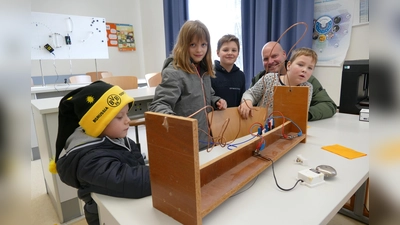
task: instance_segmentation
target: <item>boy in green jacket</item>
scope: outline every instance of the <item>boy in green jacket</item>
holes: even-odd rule
[[[337,111],[337,106],[334,102],[330,97],[319,81],[312,75],[307,82],[312,83],[313,89],[312,97],[308,114],[308,120],[311,121],[319,120],[332,117]],[[268,72],[273,72],[278,73],[281,68],[285,68],[280,65],[284,63],[287,57],[286,53],[280,44],[276,42],[271,41],[266,43],[263,47],[261,52],[263,60],[263,64],[265,69],[253,77],[251,87],[263,76]],[[285,75],[285,72],[281,73]]]

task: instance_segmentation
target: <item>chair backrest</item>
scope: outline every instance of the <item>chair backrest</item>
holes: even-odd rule
[[[85,74],[91,76],[92,83],[93,82],[99,80],[102,78],[101,75],[102,72],[108,72],[106,71],[99,71],[95,72],[88,72]]]
[[[89,83],[93,82],[91,80],[91,76],[87,75],[76,75],[78,76],[73,76],[69,77],[69,79],[70,83],[74,84],[85,83]]]
[[[102,78],[111,77],[114,75],[110,72],[104,71],[106,72],[101,72],[100,75],[101,78],[100,79]]]
[[[125,90],[128,89],[137,89],[138,87],[138,78],[135,76],[110,76],[112,77],[107,77],[100,79],[103,81],[109,83],[113,85],[117,85],[123,89]]]
[[[223,136],[225,141],[227,142],[235,139],[249,134],[251,126],[255,123],[260,123],[264,126],[265,121],[267,117],[266,112],[266,108],[260,107],[254,107],[252,114],[254,115],[246,120],[242,119],[238,111],[237,107],[231,107],[224,110],[216,110],[213,112],[208,113],[208,118],[210,125],[211,131],[214,137]],[[252,132],[257,132],[258,126],[255,126]],[[226,125],[226,129],[224,128]]]
[[[162,80],[161,73],[162,72],[157,72],[159,73],[150,73],[145,75],[145,77],[147,84],[148,87],[155,87],[159,85],[157,84],[160,84]]]

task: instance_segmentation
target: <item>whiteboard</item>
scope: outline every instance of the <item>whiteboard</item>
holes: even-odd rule
[[[108,58],[108,50],[107,41],[106,22],[105,18],[90,17],[82,16],[57,14],[36,12],[31,12],[31,36],[31,59],[103,59]],[[45,47],[46,44],[50,45],[53,50],[51,54]],[[65,39],[69,37],[70,42]]]

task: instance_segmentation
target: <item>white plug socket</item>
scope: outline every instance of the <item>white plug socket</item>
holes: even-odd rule
[[[308,160],[306,158],[299,154],[295,160],[296,163],[306,166],[304,165],[308,165]]]
[[[324,183],[324,174],[315,170],[311,168],[309,169],[302,170],[298,172],[298,179],[299,179],[303,180],[302,184],[306,185],[310,187],[314,187],[316,186]]]

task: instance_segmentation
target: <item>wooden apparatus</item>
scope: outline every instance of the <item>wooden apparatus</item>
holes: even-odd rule
[[[198,131],[197,120],[188,118],[151,112],[146,112],[145,116],[152,191],[152,197],[153,207],[168,215],[183,224],[202,224],[202,218],[213,210],[271,165],[270,161],[260,160],[252,155],[260,139],[255,138],[224,154],[202,165],[199,165]],[[282,125],[286,134],[292,132],[299,133],[298,129],[292,122],[288,121],[282,124],[282,120],[275,120],[276,128],[262,135],[266,142],[266,148],[261,151],[261,155],[276,161],[299,143],[306,141],[306,136],[308,109],[308,87],[277,87],[274,96],[274,110],[281,112],[285,117],[289,118],[299,126],[303,132],[302,136],[289,140],[281,138]],[[238,118],[231,118],[231,120],[238,120]],[[250,129],[246,127],[242,129]]]

